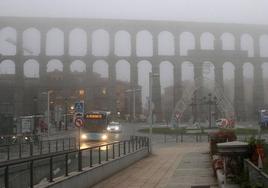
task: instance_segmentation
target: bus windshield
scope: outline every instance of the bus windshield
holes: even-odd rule
[[[84,131],[93,132],[102,132],[106,130],[108,123],[108,117],[109,117],[107,112],[103,111],[93,111],[95,112],[90,112],[85,114],[84,118],[85,122],[85,126],[82,128]]]

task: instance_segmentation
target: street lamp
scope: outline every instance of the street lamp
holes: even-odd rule
[[[204,97],[205,103],[206,104],[208,105],[208,109],[209,115],[208,113],[209,117],[208,115],[209,124],[209,128],[211,128],[212,121],[211,112],[211,105],[214,105],[215,113],[216,111],[217,99],[216,95],[212,100],[212,94],[210,93],[208,94],[208,98],[206,101],[206,97]]]
[[[50,95],[53,91],[50,90],[46,92],[42,92],[42,94],[46,94],[47,96],[47,124],[48,128],[47,126],[48,130],[48,136],[50,136],[50,130],[51,132],[50,127],[51,129],[50,124]]]
[[[132,91],[133,95],[133,120],[135,123],[136,111],[136,92],[138,92],[142,90],[138,88],[137,89],[135,88],[133,89],[129,89],[124,92],[129,93],[131,93]],[[130,112],[130,107],[129,109],[129,114]]]
[[[158,77],[160,76],[159,73],[154,73],[150,72],[149,75],[149,115],[150,113],[149,117],[151,117],[150,125],[149,134],[149,150],[151,154],[152,152],[152,133],[153,117],[153,108],[152,103],[153,105],[152,100],[152,87],[153,79],[154,77]]]

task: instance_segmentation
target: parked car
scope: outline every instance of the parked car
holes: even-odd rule
[[[216,126],[220,128],[234,128],[234,120],[230,119],[223,118],[221,119],[216,120]]]
[[[122,130],[122,126],[119,122],[115,122],[113,121],[109,123],[107,127],[107,131],[110,132],[121,132]]]

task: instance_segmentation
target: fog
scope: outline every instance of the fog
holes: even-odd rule
[[[268,14],[267,10],[268,4],[268,0],[168,0],[45,0],[29,0],[25,1],[19,0],[0,0],[0,16],[37,17],[69,17],[92,18],[148,20],[167,20],[182,21],[205,22],[230,23],[263,24],[268,24]],[[97,32],[93,38],[93,46],[92,51],[93,55],[107,55],[109,51],[106,38],[101,32]],[[160,68],[162,91],[164,87],[173,85],[172,68],[170,62],[162,62]],[[77,30],[75,42],[70,47],[70,55],[78,54],[83,56],[86,52],[85,38]],[[50,38],[53,44],[48,45],[46,51],[48,55],[63,54],[63,49],[59,46],[60,42],[55,42],[55,38],[63,41],[63,37],[56,31],[50,31],[54,33],[54,37]],[[143,76],[152,68],[144,61],[138,63],[139,71],[139,82],[144,88],[148,83],[148,76]],[[129,70],[129,64],[124,63],[122,59],[117,68],[118,72],[117,79],[125,81],[129,81]],[[115,54],[121,54],[130,55],[130,44],[125,41],[123,36],[115,40],[121,48],[116,48]],[[170,47],[168,42],[168,34],[163,33],[164,40],[159,39],[159,43],[164,47],[159,49],[159,53],[166,54],[174,54],[174,48]],[[93,71],[99,73],[104,77],[108,77],[107,63],[101,60],[93,64]],[[1,40],[6,41],[6,34],[12,36],[12,31],[2,31],[0,34],[0,53],[5,53],[12,54],[15,49],[14,45],[10,44],[8,49],[1,48]],[[193,80],[192,65],[187,63],[182,66],[183,70],[182,75],[183,80]],[[137,55],[141,56],[152,55],[150,49],[150,41],[149,39],[144,48],[137,48]],[[226,64],[224,68],[224,80],[231,80],[234,78],[232,65]],[[244,66],[244,76],[248,78],[253,78],[252,66]],[[188,42],[181,49],[181,55],[186,55],[188,50],[193,48],[192,42]],[[83,71],[85,68],[79,61],[72,65],[71,70]],[[252,56],[253,50],[248,43],[242,41],[242,49],[247,50],[249,55]],[[228,42],[223,43],[223,49],[232,49],[232,42],[230,42],[227,35],[224,40]],[[209,42],[209,36],[203,38],[203,49],[210,49]],[[48,71],[52,71],[59,63],[55,62],[48,66]],[[39,44],[33,44],[38,40],[33,40],[25,44],[26,48]],[[137,41],[137,46],[140,40],[146,43],[147,38],[142,35]],[[213,79],[214,66],[209,71],[208,77]],[[33,54],[38,54],[41,49],[36,48],[32,49]],[[32,66],[30,70],[25,72],[25,74],[35,74]],[[143,102],[148,94],[148,88],[143,93]],[[191,36],[186,35],[182,38],[188,41]],[[267,44],[262,51],[268,51]],[[268,66],[264,66],[266,70]],[[61,69],[60,64],[58,68]]]

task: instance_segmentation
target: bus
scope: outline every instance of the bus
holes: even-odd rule
[[[91,111],[89,112],[84,114],[84,125],[85,126],[81,127],[81,141],[104,141],[108,140],[108,137],[107,126],[110,121],[110,114],[112,114],[108,111]]]

